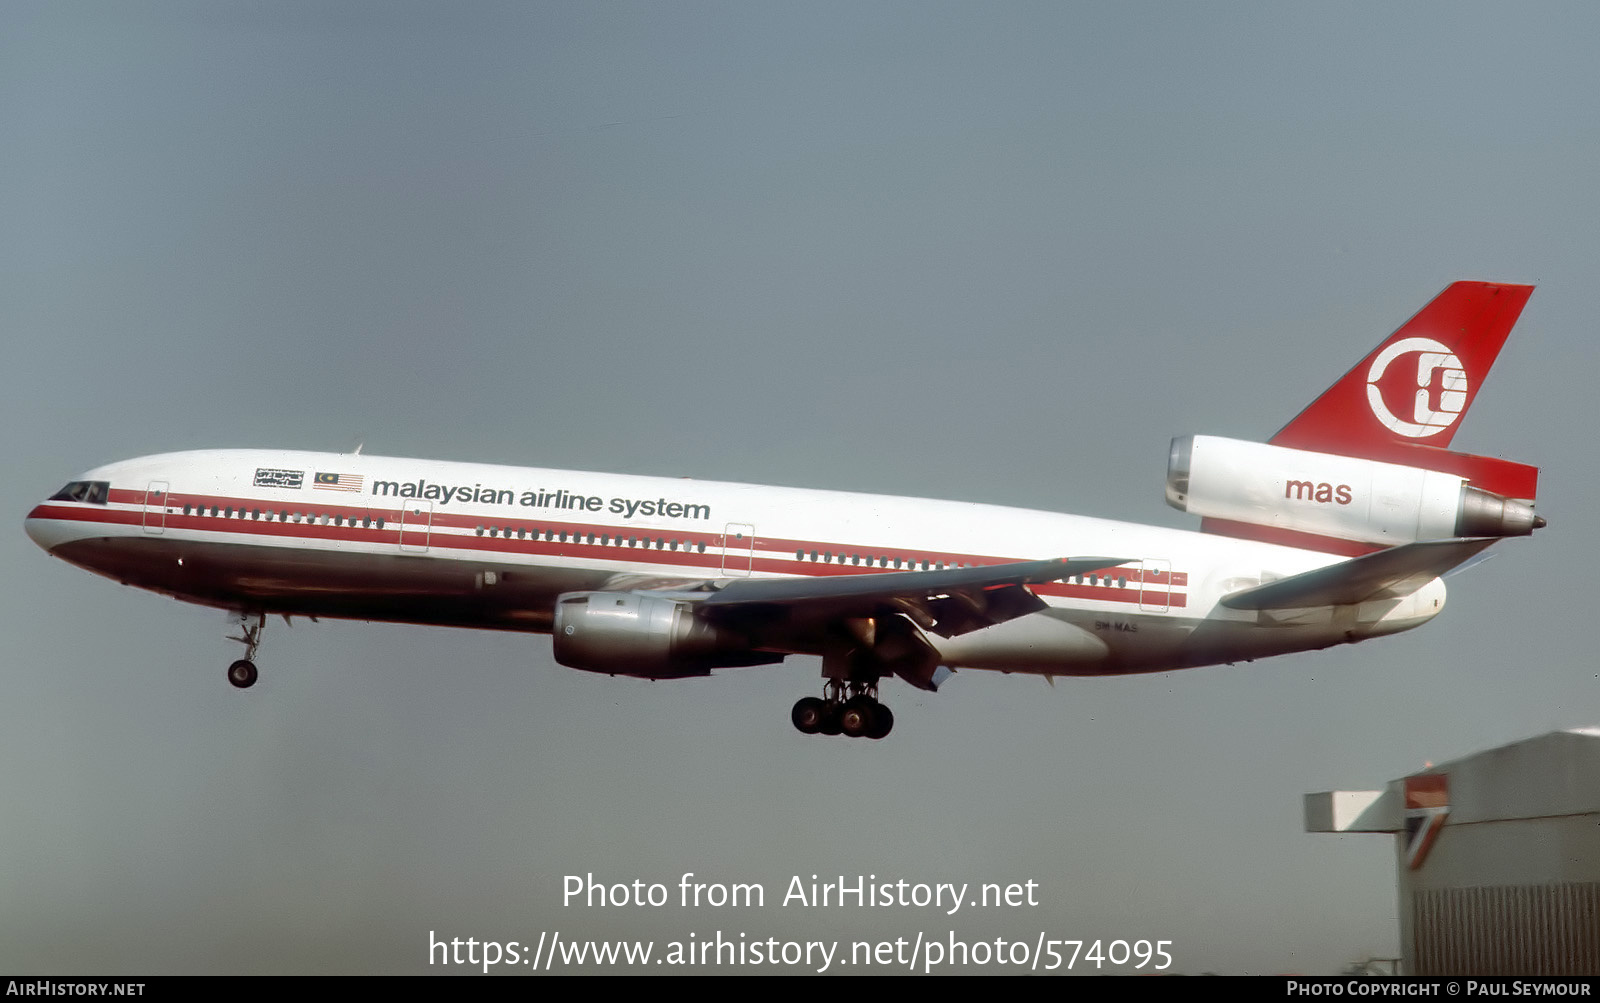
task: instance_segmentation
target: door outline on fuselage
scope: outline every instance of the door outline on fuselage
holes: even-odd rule
[[[735,523],[726,523],[722,541],[722,572],[725,577],[750,577],[753,566],[755,539],[755,532],[753,524]]]
[[[143,533],[150,535],[160,535],[164,533],[170,483],[163,480],[153,480],[148,483],[144,501],[142,519]]]
[[[406,499],[400,509],[399,548],[402,553],[424,553],[428,552],[433,510],[433,499]]]
[[[1140,583],[1139,604],[1141,612],[1170,612],[1172,582],[1170,561],[1161,559],[1142,559],[1140,563]],[[1157,576],[1164,577],[1165,583],[1157,580]]]

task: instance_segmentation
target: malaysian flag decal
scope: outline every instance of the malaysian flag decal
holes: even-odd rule
[[[315,476],[313,486],[318,489],[357,492],[362,491],[364,477],[360,475],[318,472]]]

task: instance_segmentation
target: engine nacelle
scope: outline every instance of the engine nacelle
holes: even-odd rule
[[[1529,501],[1510,499],[1473,487],[1459,476],[1426,469],[1209,436],[1185,436],[1172,441],[1166,490],[1169,505],[1202,516],[1338,538],[1388,545],[1440,538],[1526,535],[1544,524]]]
[[[579,592],[560,595],[556,604],[553,628],[554,655],[559,664],[583,670],[656,679],[706,675],[713,668],[782,662],[783,654],[752,650],[746,640],[695,615],[691,603],[634,592]]]

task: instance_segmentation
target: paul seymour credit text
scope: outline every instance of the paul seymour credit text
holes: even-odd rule
[[[428,932],[429,965],[468,966],[485,972],[505,965],[538,972],[585,966],[771,966],[805,968],[821,973],[843,967],[885,968],[927,972],[954,967],[993,966],[1032,971],[1161,971],[1173,965],[1172,941],[1133,935],[1094,936],[1038,929],[1023,937],[968,936],[951,928],[939,931],[909,930],[879,939],[801,940],[761,935],[746,929],[686,929],[681,936],[661,939],[600,940],[571,936],[554,929],[511,940]],[[835,910],[894,909],[952,917],[983,910],[1028,910],[1040,907],[1040,884],[1033,880],[987,883],[921,881],[865,875],[794,875],[778,889],[759,882],[707,881],[688,871],[671,884],[637,879],[607,882],[590,873],[563,877],[561,906],[580,911],[654,910],[672,908],[726,910],[757,921],[756,910]]]

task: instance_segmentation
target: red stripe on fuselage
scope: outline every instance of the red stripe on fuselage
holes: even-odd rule
[[[992,565],[1012,562],[1014,558],[940,552],[886,552],[874,547],[847,547],[825,542],[756,537],[754,559],[749,546],[724,547],[723,535],[699,530],[665,530],[540,520],[499,520],[471,515],[434,511],[429,523],[405,525],[406,540],[427,534],[426,548],[535,557],[596,560],[678,567],[703,577],[723,577],[725,556],[741,567],[748,560],[752,571],[815,577],[921,570],[920,566]],[[296,540],[308,543],[348,542],[400,547],[403,510],[306,502],[194,494],[175,491],[147,496],[158,504],[148,508],[145,490],[112,488],[110,503],[141,507],[123,508],[76,503],[40,504],[28,518],[142,527],[157,517],[166,532],[230,533],[265,540]],[[1090,601],[1185,607],[1186,594],[1171,590],[1188,586],[1188,573],[1110,566],[1073,582],[1040,583],[1029,587],[1038,594]],[[763,551],[833,554],[834,561],[771,557]],[[519,530],[566,535],[566,541],[504,535]],[[643,545],[580,542],[591,538],[643,540]],[[872,564],[837,563],[840,557],[860,559],[864,553]],[[680,544],[677,548],[650,546],[655,541]],[[439,529],[473,530],[473,534],[443,532]],[[1105,579],[1109,584],[1089,583],[1088,578]],[[200,515],[200,511],[216,510],[218,515]]]

